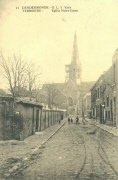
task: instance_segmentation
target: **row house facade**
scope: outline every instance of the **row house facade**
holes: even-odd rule
[[[102,74],[96,82],[91,89],[91,110],[92,118],[94,118],[104,124],[111,125],[118,128],[118,49],[117,49],[114,54],[112,60],[112,65],[107,71]]]

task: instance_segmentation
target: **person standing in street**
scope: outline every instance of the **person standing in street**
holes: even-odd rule
[[[68,117],[68,124],[70,124],[70,117]]]
[[[71,117],[71,123],[73,123],[73,119]]]
[[[79,117],[77,115],[76,120],[76,125],[79,125]]]

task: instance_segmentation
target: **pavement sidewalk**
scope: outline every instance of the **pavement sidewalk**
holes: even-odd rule
[[[60,129],[60,127],[64,125],[65,122],[66,124],[67,118],[64,118],[61,122],[61,124],[57,123],[58,124],[53,125],[41,132],[38,132],[34,135],[28,137],[23,141],[12,140],[4,141],[0,141],[0,167],[4,165],[7,161],[12,159],[13,162],[13,159],[17,161],[17,159],[25,159],[28,155],[32,154],[33,150],[37,149],[39,147],[44,143],[51,137],[52,137],[54,133]]]
[[[92,122],[93,123],[98,127],[104,130],[105,131],[106,131],[114,135],[114,136],[118,136],[118,129],[116,129],[116,127],[109,126],[104,124],[101,124],[97,121],[93,119],[85,119],[89,122]]]

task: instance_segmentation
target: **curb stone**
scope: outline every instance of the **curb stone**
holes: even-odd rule
[[[94,125],[103,130],[113,135],[113,136],[117,136],[118,138],[118,134],[114,132],[112,132],[109,130],[108,130],[105,128],[101,126],[100,125],[98,122],[95,122]],[[87,119],[86,120],[87,122],[91,122]],[[114,129],[116,130],[115,127]],[[107,125],[106,124],[106,126],[107,126]],[[109,126],[108,125],[108,127],[109,127]],[[112,127],[111,126],[111,128],[112,128]]]

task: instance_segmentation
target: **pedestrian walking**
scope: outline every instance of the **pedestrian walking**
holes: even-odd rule
[[[59,120],[59,125],[61,122],[61,120]]]
[[[77,115],[76,120],[76,125],[80,124],[79,123],[79,117]]]
[[[70,117],[68,117],[68,124],[70,124]]]
[[[71,117],[71,123],[73,123],[73,119]]]

